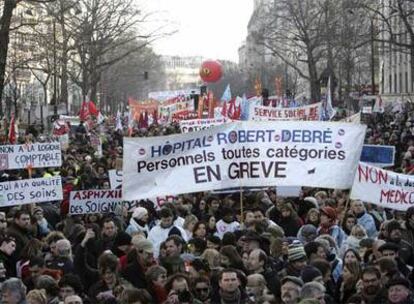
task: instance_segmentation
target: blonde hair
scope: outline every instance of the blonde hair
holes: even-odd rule
[[[60,256],[68,258],[71,260],[72,260],[72,256],[71,243],[66,239],[61,239],[56,242],[56,248],[59,255]]]
[[[365,228],[361,225],[359,224],[357,224],[353,226],[351,230],[351,235],[356,237],[356,235],[358,231],[362,231],[364,234],[365,235],[361,238],[363,238],[367,237],[367,233]]]
[[[29,291],[26,297],[27,300],[31,300],[35,301],[40,304],[47,304],[47,298],[46,293],[44,289],[34,289],[30,291]]]
[[[187,229],[190,224],[193,223],[194,223],[194,224],[198,222],[198,218],[194,215],[192,214],[185,216],[185,220],[183,226],[184,229]]]
[[[208,262],[210,269],[216,268],[220,266],[220,254],[217,250],[209,248],[205,250],[201,256],[202,259]]]

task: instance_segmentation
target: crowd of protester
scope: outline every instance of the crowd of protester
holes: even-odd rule
[[[121,206],[112,214],[69,215],[69,192],[82,189],[110,189],[108,170],[116,169],[122,154],[122,133],[108,124],[100,134],[103,140],[103,156],[99,157],[89,142],[89,132],[82,123],[71,130],[69,147],[63,151],[63,167],[32,169],[31,178],[58,175],[62,177],[64,196],[63,201],[13,207],[0,209],[0,278],[1,304],[58,304],[106,303],[131,304],[162,303],[170,304],[181,303],[227,304],[234,303],[353,303],[414,303],[413,291],[414,275],[414,206],[404,212],[384,210],[373,204],[350,200],[348,191],[309,188],[303,187],[299,197],[281,198],[273,187],[261,191],[223,194],[199,193],[180,195],[160,207],[150,200],[139,201],[132,211]],[[395,165],[392,170],[406,174],[414,174],[414,111],[408,105],[402,113],[378,114],[368,118],[366,142],[371,144],[394,145],[397,151]],[[162,136],[180,132],[177,123],[166,126],[152,125],[147,129],[134,130],[133,136]],[[27,170],[1,171],[0,181],[29,178]],[[48,140],[41,134],[32,132],[20,138],[21,142]],[[243,195],[244,209],[240,210],[240,195]]]

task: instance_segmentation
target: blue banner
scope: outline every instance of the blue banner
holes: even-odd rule
[[[378,167],[388,167],[394,165],[395,157],[395,146],[373,145],[364,145],[362,150],[361,155],[360,161],[371,164]]]

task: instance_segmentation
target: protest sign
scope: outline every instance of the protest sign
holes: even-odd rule
[[[114,169],[108,171],[109,175],[111,189],[115,189],[121,186],[122,186],[122,171]]]
[[[58,177],[40,178],[12,181],[0,183],[0,207],[6,207],[34,203],[46,202],[58,200],[63,200],[61,177],[57,176]]]
[[[224,124],[225,123],[229,122],[229,119],[225,118],[219,118],[215,119],[202,119],[184,120],[180,121],[180,128],[182,133],[186,133],[196,131],[198,131],[211,128],[211,127]]]
[[[360,161],[374,166],[383,168],[384,167],[394,166],[395,156],[395,146],[373,145],[363,145],[363,149],[362,149]]]
[[[134,100],[130,98],[129,98],[128,102],[130,114],[127,116],[130,117],[135,121],[139,121],[141,115],[145,113],[149,114],[152,113],[156,112],[158,108],[158,102],[156,101],[142,101],[142,102]]]
[[[395,173],[362,163],[359,163],[355,176],[350,197],[353,199],[357,199],[378,205],[382,207],[394,209],[402,211],[406,211],[409,207],[414,206],[414,176]]]
[[[110,213],[116,210],[118,205],[123,205],[122,194],[122,189],[99,190],[93,189],[91,190],[74,191],[70,192],[70,203],[69,214],[79,214],[102,213]]]
[[[300,107],[284,108],[278,108],[262,106],[253,105],[251,110],[249,112],[250,118],[248,119],[259,121],[263,120],[266,121],[289,120],[313,120],[311,121],[319,120],[321,103],[316,103],[314,104]]]
[[[351,187],[362,148],[366,126],[345,123],[307,122],[254,122],[250,121],[227,124],[196,132],[168,136],[145,138],[124,138],[123,189],[124,200],[130,200],[165,195],[214,190],[232,187],[251,186],[295,186],[300,182],[302,186],[345,189]]]
[[[179,101],[172,103],[165,104],[159,107],[159,115],[161,116],[170,117],[175,114],[180,113],[189,112],[193,112],[194,110],[194,101],[192,98],[191,100],[181,101]]]
[[[60,167],[62,163],[61,156],[61,145],[58,140],[47,143],[38,143],[19,145],[6,145],[0,146],[0,170],[24,169],[30,166],[33,168],[54,167]]]

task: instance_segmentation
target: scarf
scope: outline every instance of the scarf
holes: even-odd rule
[[[133,227],[134,231],[145,232],[148,236],[148,226],[146,225],[142,226],[133,218],[131,218],[129,222],[129,224]]]
[[[233,292],[228,292],[220,290],[219,293],[221,297],[221,303],[226,304],[237,304],[241,302],[241,293],[239,289],[237,289]]]
[[[328,223],[324,224],[320,224],[320,226],[319,235],[326,234],[330,235],[331,228],[335,225],[335,222],[331,221]]]

